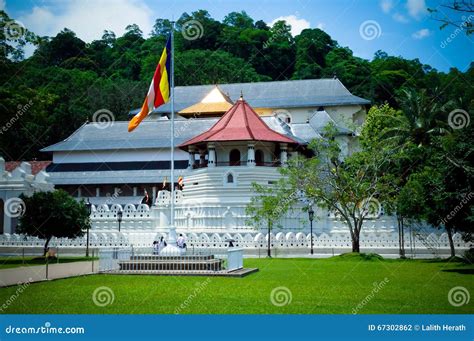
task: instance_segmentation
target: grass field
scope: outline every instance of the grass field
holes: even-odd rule
[[[448,313],[460,314],[474,313],[474,301],[456,308],[448,302],[448,293],[453,287],[462,286],[474,295],[474,267],[459,262],[434,260],[383,260],[350,255],[325,259],[245,259],[245,267],[258,267],[261,271],[244,278],[155,276],[139,275],[95,275],[31,284],[22,293],[18,294],[18,287],[0,288],[0,303],[11,302],[2,313],[36,313],[151,314],[242,314],[246,313],[255,314],[315,314],[326,313],[347,314],[358,313],[425,314]],[[102,307],[94,303],[94,292],[98,304],[110,303]]]
[[[0,257],[0,269],[14,268],[17,267],[26,266],[45,265],[46,263],[44,259],[39,257],[30,257],[32,256],[24,257],[16,257]],[[85,257],[61,257],[57,259],[50,259],[49,264],[63,263],[67,263],[81,261],[89,261],[93,259],[97,259],[99,258]]]

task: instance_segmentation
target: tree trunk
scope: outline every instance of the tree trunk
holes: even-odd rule
[[[359,253],[360,251],[360,246],[359,239],[357,238],[353,238],[352,243],[352,252]]]
[[[452,233],[452,229],[448,227],[445,227],[445,228],[447,232],[450,248],[451,257],[455,257],[455,248]]]
[[[404,238],[404,228],[403,217],[397,215],[398,228],[399,232],[399,252],[400,258],[405,258]]]
[[[43,253],[43,257],[45,257],[47,252],[48,252],[48,246],[50,241],[52,237],[51,236],[47,238],[45,243]]]
[[[352,231],[351,229],[352,248],[352,252],[359,253],[360,253],[360,234],[362,227],[363,223],[363,219],[360,219],[354,218],[353,223],[354,221],[354,227]]]
[[[271,240],[270,235],[272,223],[270,222],[268,222],[268,232],[267,236],[268,240],[267,245],[267,257],[271,258]]]

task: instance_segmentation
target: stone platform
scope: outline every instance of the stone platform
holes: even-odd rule
[[[215,276],[238,277],[243,277],[259,270],[255,268],[250,269],[240,268],[230,270],[226,268],[226,262],[222,259],[217,258],[213,255],[194,255],[172,256],[146,255],[135,255],[125,260],[119,260],[118,265],[118,269],[111,271],[107,271],[107,273],[122,274],[138,274],[161,275],[199,276]]]
[[[160,271],[165,270],[170,271],[221,271],[223,267],[222,266],[223,260],[217,259],[212,255],[200,256],[192,255],[194,256],[180,256],[176,257],[172,256],[163,256],[153,255],[151,256],[131,256],[129,260],[119,261],[120,271]]]

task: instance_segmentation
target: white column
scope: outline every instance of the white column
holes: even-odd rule
[[[158,187],[154,186],[152,188],[152,205],[154,204],[156,199],[157,188]]]
[[[135,185],[133,188],[133,196],[137,196],[137,188]]]
[[[208,146],[208,167],[215,167],[216,165],[216,161],[215,146],[213,143],[209,143]]]
[[[255,166],[255,154],[254,143],[248,143],[247,161],[247,166],[249,166],[250,167]]]
[[[280,146],[281,154],[280,152],[280,157],[281,165],[284,166],[287,164],[287,144],[285,143],[281,143]]]
[[[96,192],[95,190],[96,194],[96,197],[100,197],[100,187],[96,187]]]
[[[78,191],[77,192],[78,198],[81,198],[82,194],[82,190],[81,187],[78,187]]]
[[[195,157],[194,155],[195,151],[194,147],[189,147],[188,150],[189,159],[188,164],[188,169],[192,169],[195,161]]]

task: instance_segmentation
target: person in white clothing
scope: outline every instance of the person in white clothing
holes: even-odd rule
[[[186,245],[184,236],[181,234],[180,234],[177,240],[177,246],[180,248],[186,248]]]
[[[160,241],[158,243],[158,253],[160,253],[162,249],[164,249],[167,245],[166,240],[165,242],[163,235],[160,239]]]

